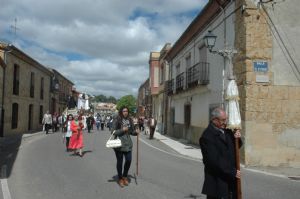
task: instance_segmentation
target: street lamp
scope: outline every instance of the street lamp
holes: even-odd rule
[[[218,54],[227,59],[229,63],[229,75],[228,79],[230,80],[234,79],[233,73],[232,58],[237,52],[236,50],[232,48],[227,48],[229,47],[225,46],[225,49],[221,50],[213,50],[213,48],[214,48],[217,36],[213,34],[211,30],[209,30],[207,34],[204,37],[205,45],[209,50],[211,53]]]
[[[217,36],[213,34],[211,30],[207,31],[209,32],[204,36],[205,46],[210,50],[208,51],[212,52],[212,49],[215,45],[216,40]]]

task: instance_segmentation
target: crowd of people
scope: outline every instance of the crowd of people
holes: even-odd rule
[[[63,115],[53,114],[53,116],[47,111],[43,118],[43,122],[46,134],[48,134],[50,128],[54,132],[61,128],[64,133],[66,148],[68,152],[73,151],[74,155],[84,156],[82,150],[84,146],[83,139],[83,130],[87,129],[89,134],[95,124],[98,130],[104,130],[105,125],[114,136],[119,138],[122,143],[121,147],[114,148],[116,159],[116,164],[118,179],[117,181],[120,187],[128,186],[129,182],[128,175],[132,159],[132,150],[133,144],[130,136],[136,136],[143,130],[146,136],[149,132],[149,139],[153,139],[157,121],[153,117],[145,118],[137,118],[129,116],[129,109],[126,107],[121,107],[117,116],[113,117],[102,117],[97,114],[95,118],[92,114],[86,116],[69,114],[66,118]],[[240,170],[237,170],[235,164],[235,139],[239,140],[239,148],[242,144],[240,130],[233,131],[226,128],[227,122],[227,115],[223,108],[216,108],[211,112],[210,123],[203,133],[199,140],[201,151],[203,156],[204,170],[205,177],[202,192],[209,199],[232,198],[237,198],[237,192],[235,185],[241,174]],[[122,163],[125,158],[125,164]]]
[[[123,114],[119,111],[119,115],[114,118],[110,115],[106,116],[98,114],[94,115],[90,113],[91,114],[82,114],[78,113],[75,115],[70,114],[66,115],[54,113],[55,114],[50,114],[48,110],[44,115],[42,122],[43,126],[43,131],[48,135],[51,129],[52,133],[59,131],[63,132],[64,141],[66,145],[66,152],[74,152],[74,155],[78,155],[81,157],[83,156],[82,151],[83,145],[83,131],[86,130],[89,134],[93,129],[95,125],[98,132],[101,128],[102,132],[106,126],[110,132],[112,130],[116,130],[116,124],[121,116],[124,118]],[[140,131],[144,131],[145,135],[149,134],[149,139],[153,139],[155,129],[156,121],[152,117],[148,118],[144,118],[142,117],[138,118],[134,117],[130,117],[130,122],[132,122],[132,127]]]
[[[44,127],[44,131],[48,134],[50,129],[54,132],[62,130],[66,149],[67,152],[73,152],[74,155],[83,157],[83,146],[84,148],[83,130],[87,129],[87,133],[91,133],[95,124],[97,130],[104,130],[105,126],[109,131],[122,140],[122,146],[118,148],[114,148],[117,163],[116,165],[118,176],[118,184],[122,187],[127,186],[129,182],[128,179],[128,172],[130,168],[132,157],[132,147],[133,145],[130,136],[135,136],[144,130],[145,135],[149,134],[149,139],[153,139],[156,122],[152,117],[148,118],[138,118],[129,116],[129,111],[127,107],[122,107],[119,112],[120,113],[113,118],[112,116],[102,116],[96,113],[95,117],[91,114],[84,115],[79,113],[75,115],[70,114],[66,115],[60,115],[56,113],[52,115],[47,111],[44,116],[42,122]],[[125,158],[124,169],[123,166],[123,156]]]

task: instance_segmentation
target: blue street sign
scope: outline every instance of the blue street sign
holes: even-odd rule
[[[268,62],[266,61],[254,61],[253,63],[255,73],[256,72],[268,72]]]

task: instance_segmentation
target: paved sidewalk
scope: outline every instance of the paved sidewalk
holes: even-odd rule
[[[33,136],[42,134],[43,133],[41,130],[40,132],[36,132],[28,134],[16,135],[5,137],[0,137],[0,153],[3,152],[6,148],[7,147],[11,146],[12,145],[22,141],[22,140],[26,140],[25,139]]]
[[[186,144],[179,142],[182,140],[177,140],[173,138],[163,135],[157,132],[155,132],[154,137],[156,139],[167,145],[173,149],[174,150],[183,155],[190,157],[194,159],[201,159],[202,161],[202,154],[200,148],[200,147],[194,145]]]
[[[184,140],[177,140],[168,136],[155,132],[154,137],[156,139],[167,145],[179,153],[186,156],[190,157],[194,159],[201,159],[202,161],[202,154],[199,146],[192,145],[184,143]],[[260,167],[262,166],[245,167],[244,165],[240,165],[246,170],[258,173],[263,173],[263,174],[275,176],[279,177],[288,178],[295,180],[300,180],[300,170],[299,168],[279,167]]]

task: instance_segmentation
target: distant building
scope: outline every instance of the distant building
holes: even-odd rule
[[[149,81],[149,77],[139,88],[138,92],[137,105],[138,109],[137,112],[137,116],[140,117],[145,117],[149,118],[152,113],[152,98],[150,92]]]
[[[72,89],[74,85],[73,83],[55,69],[50,68],[48,69],[52,72],[51,85],[50,89],[51,93],[50,98],[51,96],[50,105],[50,110],[49,110],[51,114],[57,113],[60,114],[67,108],[69,99],[72,95]]]
[[[113,115],[115,114],[117,110],[116,109],[116,105],[112,103],[93,103],[94,110],[94,114],[95,116],[98,115],[102,116]]]
[[[166,56],[170,49],[171,49],[171,45],[170,43],[166,43],[159,53],[158,63],[158,77],[154,76],[154,82],[157,78],[158,80],[158,88],[157,92],[154,92],[152,96],[153,114],[154,117],[157,121],[157,125],[156,130],[164,135],[167,131],[167,124],[168,116],[166,107],[167,107],[169,102],[167,94],[168,83],[169,77],[169,64],[166,60]]]

